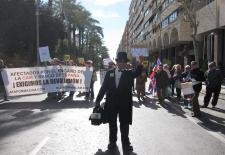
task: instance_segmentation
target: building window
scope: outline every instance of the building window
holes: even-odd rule
[[[173,12],[169,17],[169,23],[170,23],[176,20],[177,18],[177,11]]]
[[[207,0],[207,4],[208,4],[214,1],[215,0]]]
[[[149,9],[147,9],[144,14],[145,17],[149,12]]]
[[[174,1],[175,0],[164,0],[162,7],[163,9],[167,7],[168,5]]]
[[[164,28],[168,26],[169,22],[168,18],[167,18],[163,20],[161,24],[161,27]]]

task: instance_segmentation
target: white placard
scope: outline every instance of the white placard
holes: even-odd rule
[[[39,54],[41,62],[44,62],[51,61],[49,50],[49,47],[47,46],[43,47],[40,47],[39,50]]]
[[[105,58],[107,59],[103,59],[103,64],[104,66],[108,66],[109,62],[114,62],[109,58]]]
[[[16,68],[11,68],[3,69],[2,74],[3,79],[5,88],[6,88],[6,92],[8,96],[16,96],[32,94],[36,94],[52,92],[65,91],[86,91],[89,89],[92,75],[93,71],[93,68],[82,67],[68,66],[48,66],[46,67],[38,67]]]
[[[149,56],[148,49],[146,48],[132,48],[131,51],[131,53],[133,57],[137,57],[141,56],[148,57]]]
[[[194,92],[192,82],[184,82],[186,83],[181,83],[181,90],[183,94],[184,95],[189,95],[194,94]]]

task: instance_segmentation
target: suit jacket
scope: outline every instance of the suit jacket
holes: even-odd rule
[[[133,124],[132,123],[132,107],[133,103],[132,98],[132,91],[133,79],[140,75],[142,71],[142,66],[138,66],[135,70],[126,70],[122,71],[122,75],[121,75],[118,87],[116,87],[115,78],[115,69],[111,70],[109,70],[106,74],[105,78],[97,96],[96,101],[96,102],[100,102],[106,93],[106,102],[104,108],[106,112],[107,116],[106,118],[107,118],[106,122],[110,122],[111,118],[116,109],[122,112],[122,120],[119,120],[125,123]]]

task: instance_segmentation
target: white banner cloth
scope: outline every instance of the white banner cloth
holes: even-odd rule
[[[16,68],[11,68],[3,69],[2,74],[3,79],[5,88],[6,88],[6,92],[8,96],[16,96],[34,94],[63,91],[86,91],[89,89],[92,75],[93,71],[93,68],[82,67],[72,66],[48,66],[46,67],[38,67]]]

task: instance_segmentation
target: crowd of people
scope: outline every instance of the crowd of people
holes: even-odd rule
[[[148,76],[151,79],[150,82],[151,89],[154,89],[158,96],[158,103],[163,105],[166,98],[169,99],[176,97],[177,103],[183,102],[185,107],[192,104],[193,116],[196,117],[200,117],[201,113],[198,99],[202,88],[202,83],[205,82],[206,86],[206,93],[204,97],[204,103],[202,108],[206,108],[209,104],[210,100],[213,94],[213,98],[211,104],[214,109],[217,104],[223,80],[223,76],[221,72],[217,67],[215,62],[208,63],[208,69],[205,73],[199,69],[198,63],[196,61],[192,61],[189,65],[184,66],[184,70],[182,70],[182,66],[179,64],[174,65],[170,70],[169,64],[158,64],[150,75],[147,70],[143,65],[143,57],[140,57],[136,66],[134,66],[128,62],[127,55],[125,52],[119,52],[116,59],[116,64],[112,61],[108,63],[107,71],[100,89],[97,95],[95,103],[95,108],[101,107],[100,102],[106,94],[104,108],[107,114],[106,119],[109,124],[109,142],[108,149],[113,150],[117,147],[116,143],[117,139],[117,116],[119,116],[121,136],[122,146],[124,153],[134,150],[129,139],[129,125],[132,124],[132,97],[136,89],[137,97],[139,101],[145,101],[146,97],[146,88],[145,88]],[[69,65],[67,66],[84,66],[89,68],[94,66],[92,60],[88,60],[79,65],[76,65],[73,60],[70,60],[65,63],[57,58],[53,58],[49,65],[54,66]],[[97,80],[96,70],[93,69],[89,91],[81,92],[76,96],[81,96],[83,95],[86,100],[94,101],[94,84]],[[59,92],[52,92],[47,94],[47,99],[62,99],[65,93],[61,91]],[[182,84],[188,82],[192,83],[191,84],[192,93],[186,94],[182,93]],[[7,101],[8,99],[4,88],[2,76],[0,76],[0,85],[4,95],[4,100]],[[2,59],[0,59],[0,70],[7,68]],[[69,94],[69,98],[73,99],[75,92],[70,90]],[[135,78],[137,82],[134,82]],[[154,96],[154,90],[152,92]]]
[[[215,62],[209,62],[208,65],[208,69],[205,73],[199,69],[198,63],[196,61],[192,61],[190,65],[188,65],[184,66],[184,71],[182,71],[182,66],[179,64],[174,65],[170,71],[168,64],[159,64],[157,69],[153,72],[155,72],[154,77],[155,75],[156,85],[156,90],[160,105],[164,103],[164,99],[166,98],[170,99],[172,97],[176,94],[176,98],[178,102],[184,101],[184,107],[187,109],[188,105],[192,105],[193,115],[193,117],[200,117],[201,115],[199,103],[198,99],[200,93],[202,89],[202,83],[205,82],[206,86],[206,93],[204,99],[204,105],[201,107],[203,108],[207,107],[211,98],[213,93],[212,106],[213,109],[216,106],[221,89],[221,86],[223,81],[223,77],[222,73],[218,67],[217,67]],[[192,84],[191,88],[189,89],[193,89],[193,93],[187,94],[182,95],[182,83],[186,83],[187,82],[191,82]],[[154,87],[151,88],[154,89]]]
[[[85,96],[85,99],[93,101],[94,97],[94,84],[96,80],[97,82],[97,77],[96,70],[94,69],[92,60],[90,60],[82,61],[77,64],[71,59],[67,61],[61,61],[61,60],[57,58],[54,58],[46,64],[49,66],[57,66],[59,69],[62,65],[71,66],[80,66],[90,68],[92,67],[93,68],[93,72],[90,84],[90,87],[88,91],[86,92],[78,92],[80,93],[76,96]],[[47,97],[46,100],[50,100],[54,99],[59,100],[63,99],[64,96],[66,96],[66,92],[62,91],[58,91],[56,92],[51,92],[47,93]],[[0,94],[3,94],[3,100],[5,101],[9,101],[4,85],[3,78],[1,74],[0,75]],[[0,71],[2,72],[3,69],[7,68],[7,67],[2,59],[0,59]],[[74,96],[75,92],[76,91],[70,91],[68,97],[72,100]]]

